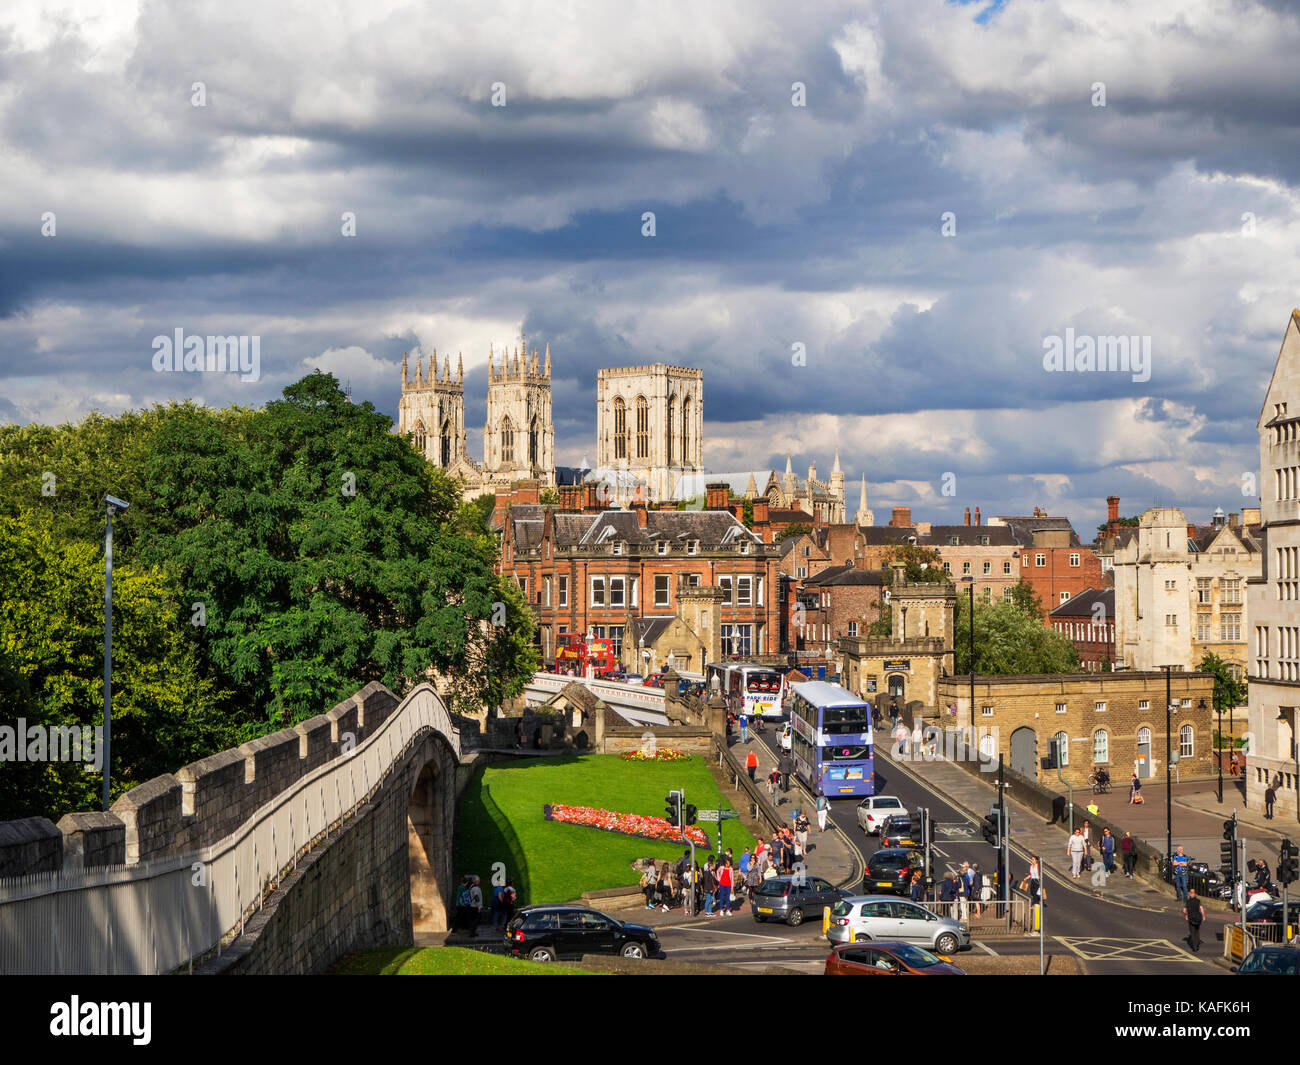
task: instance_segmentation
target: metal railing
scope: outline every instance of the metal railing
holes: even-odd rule
[[[244,924],[304,854],[329,837],[380,788],[387,772],[429,728],[442,732],[459,757],[459,738],[443,703],[428,683],[415,688],[374,732],[348,754],[339,754],[280,793],[227,837],[193,854],[71,873],[59,871],[0,881],[0,974],[151,974],[171,972],[242,933]]]
[[[1016,934],[1032,930],[1032,911],[1027,897],[1013,897],[1009,900],[959,900],[952,902],[923,902],[923,906],[937,914],[967,923],[972,936]]]

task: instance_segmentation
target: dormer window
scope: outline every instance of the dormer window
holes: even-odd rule
[[[951,546],[958,546],[959,540],[958,536],[954,535],[950,535],[948,538],[948,544]]]
[[[669,545],[667,541],[662,540],[657,543],[657,553],[660,555],[665,555],[668,553]]]
[[[749,546],[750,546],[748,541],[741,541],[739,548],[739,553],[746,556],[749,552]]]
[[[619,555],[623,554],[623,542],[619,541],[614,541],[612,544],[612,553],[615,555]]]
[[[694,555],[698,553],[699,541],[697,540],[692,540],[687,542],[687,551],[688,555]]]

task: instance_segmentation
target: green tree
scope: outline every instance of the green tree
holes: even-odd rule
[[[747,498],[743,500],[742,513],[742,521],[745,527],[752,530],[754,509],[753,504],[753,500]]]
[[[549,488],[542,491],[539,496],[539,504],[545,506],[560,506],[560,496],[558,490]]]
[[[1022,576],[1011,589],[1011,604],[1029,616],[1041,622],[1045,616],[1040,598],[1029,581]]]
[[[1216,654],[1206,651],[1198,667],[1200,671],[1212,674],[1214,678],[1213,705],[1216,710],[1225,710],[1243,705],[1248,699],[1247,684],[1244,678],[1238,680],[1234,678],[1229,664]]]
[[[975,672],[982,674],[1070,673],[1079,671],[1079,660],[1076,647],[1060,633],[1048,627],[1012,603],[1003,602],[989,604],[977,599],[975,606]],[[955,674],[970,673],[970,609],[968,597],[958,595],[954,626],[955,638]]]
[[[950,582],[951,578],[943,569],[943,560],[939,553],[935,550],[911,543],[903,543],[888,546],[883,550],[881,568],[888,574],[893,565],[901,563],[905,568],[905,579],[911,582],[934,583]]]
[[[788,538],[812,533],[812,527],[806,523],[799,522],[795,522],[781,530],[774,538],[774,543],[779,543]]]
[[[68,541],[57,536],[58,515],[28,511],[15,516],[0,516],[0,705],[5,725],[22,718],[28,727],[94,727],[103,725],[104,561],[93,542]],[[181,610],[164,571],[114,562],[112,795],[238,741],[233,724],[219,709],[221,692],[200,675],[191,638],[177,620]],[[99,806],[102,777],[71,761],[13,761],[0,772],[0,821],[39,814],[56,819],[65,813]],[[128,519],[124,516],[115,523],[115,534]]]

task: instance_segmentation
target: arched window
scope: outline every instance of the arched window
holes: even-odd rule
[[[417,423],[413,435],[413,440],[415,448],[423,455],[425,453],[426,441],[426,431],[422,421]]]
[[[636,458],[649,458],[649,422],[648,403],[644,396],[638,396],[636,400]]]
[[[683,465],[691,464],[690,439],[691,397],[686,397],[682,402],[681,446],[681,461]]]
[[[1179,752],[1181,758],[1185,758],[1192,757],[1194,753],[1194,728],[1190,725],[1183,725],[1180,729],[1180,745]]]
[[[980,755],[982,760],[991,760],[997,757],[997,741],[994,735],[990,733],[980,737],[978,746]]]
[[[1063,767],[1068,766],[1069,762],[1069,744],[1067,731],[1060,731],[1054,737],[1059,752],[1060,764]]]
[[[451,463],[451,439],[452,433],[450,420],[443,422],[440,438],[441,466],[445,468],[449,467]]]
[[[539,452],[539,440],[540,434],[538,418],[534,416],[530,425],[529,440],[529,461],[531,466],[535,468],[539,462],[538,456]]]
[[[501,447],[501,464],[512,464],[514,460],[514,432],[511,420],[507,417],[502,420],[500,433]]]
[[[613,403],[614,421],[614,459],[627,459],[627,435],[625,402],[622,398],[616,396]]]
[[[1137,731],[1137,743],[1140,745],[1150,745],[1151,741],[1151,731],[1149,727],[1143,726]]]
[[[665,436],[666,446],[666,465],[672,466],[673,462],[674,444],[674,410],[676,402],[676,398],[674,394],[669,400],[666,413],[667,420]]]
[[[1108,763],[1109,759],[1108,738],[1107,730],[1099,729],[1094,732],[1093,741],[1093,759],[1094,763]]]

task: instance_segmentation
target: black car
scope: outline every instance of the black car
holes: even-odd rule
[[[1280,900],[1273,900],[1259,902],[1247,908],[1246,918],[1248,925],[1254,925],[1267,923],[1280,927],[1282,923],[1282,904]],[[1288,922],[1293,928],[1300,924],[1300,901],[1289,900],[1287,906]]]
[[[863,884],[863,893],[871,895],[890,892],[904,895],[909,892],[912,873],[918,870],[924,871],[924,857],[919,851],[903,848],[885,848],[877,851],[869,858]]]
[[[514,956],[541,962],[553,961],[560,957],[594,953],[618,954],[630,958],[642,958],[657,955],[661,951],[656,932],[648,926],[625,923],[598,911],[579,906],[539,906],[522,908],[506,927],[505,938],[508,951]]]
[[[914,824],[910,817],[903,815],[892,815],[883,821],[879,835],[881,847],[892,848],[902,848],[914,846],[921,846],[923,841],[919,838],[920,828]]]
[[[1258,946],[1246,957],[1240,967],[1233,967],[1232,971],[1241,974],[1300,975],[1300,952],[1293,947],[1271,946]]]

